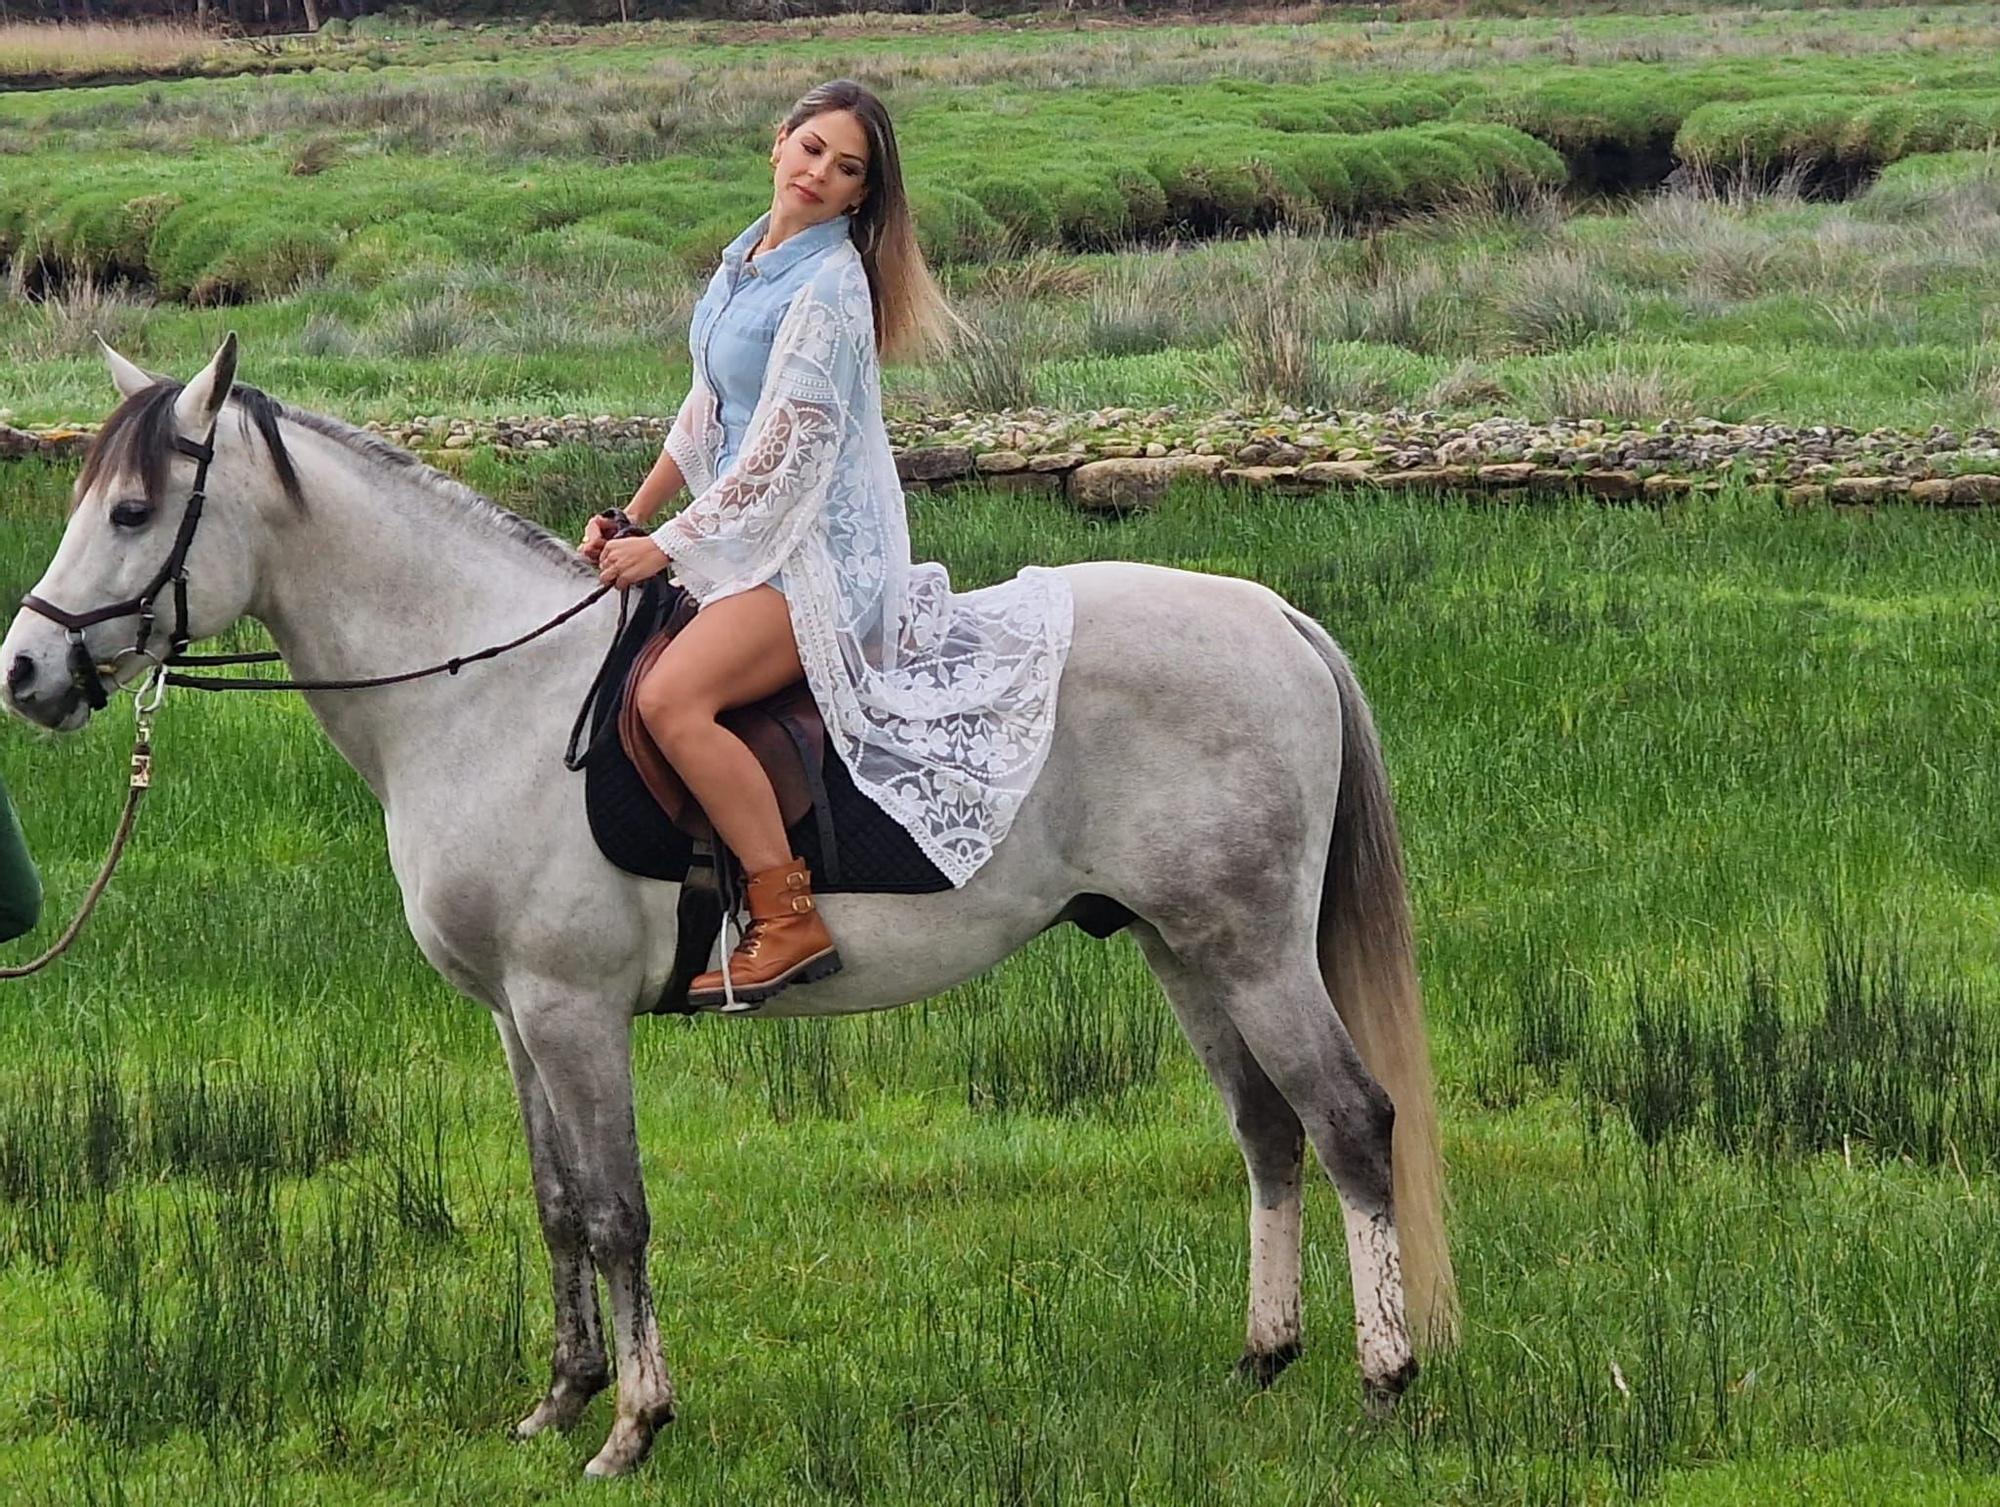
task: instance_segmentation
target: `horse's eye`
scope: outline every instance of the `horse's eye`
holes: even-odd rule
[[[114,525],[123,528],[139,528],[150,522],[153,510],[148,503],[136,501],[124,501],[113,505],[110,516]]]

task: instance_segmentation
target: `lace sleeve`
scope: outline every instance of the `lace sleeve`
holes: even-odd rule
[[[691,496],[699,496],[714,483],[713,462],[719,451],[720,434],[714,411],[714,400],[697,374],[662,447],[677,463]]]
[[[758,405],[740,452],[727,471],[652,536],[673,561],[680,581],[701,601],[760,585],[779,571],[826,504],[856,388],[864,369],[859,341],[874,339],[863,278],[858,329],[850,278],[817,278],[798,293],[777,331]]]

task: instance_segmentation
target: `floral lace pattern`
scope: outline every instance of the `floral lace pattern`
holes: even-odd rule
[[[837,751],[860,789],[893,816],[955,885],[967,881],[1003,838],[1045,761],[1054,724],[1058,684],[1071,640],[1072,606],[1068,582],[1054,571],[1031,567],[1004,584],[956,594],[942,565],[912,564],[903,497],[883,421],[869,287],[858,252],[845,243],[829,251],[777,329],[758,404],[741,451],[719,478],[712,473],[722,436],[713,400],[697,378],[667,443],[695,495],[692,503],[654,533],[684,586],[705,603],[782,576],[801,659]]]

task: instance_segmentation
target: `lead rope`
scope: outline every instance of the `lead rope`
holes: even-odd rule
[[[30,963],[0,968],[0,979],[18,979],[36,974],[63,955],[72,945],[111,881],[136,821],[139,808],[151,784],[151,718],[165,692],[163,673],[156,668],[135,701],[136,729],[126,801],[110,850],[73,920],[53,945]]]

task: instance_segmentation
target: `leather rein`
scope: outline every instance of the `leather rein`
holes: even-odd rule
[[[137,725],[126,802],[110,850],[71,924],[48,950],[28,964],[0,968],[0,981],[36,974],[68,950],[109,884],[134,826],[141,801],[151,785],[151,720],[169,685],[211,692],[248,690],[347,691],[398,685],[442,674],[457,675],[463,667],[508,653],[564,625],[615,588],[604,584],[541,625],[513,639],[419,669],[369,677],[305,680],[187,674],[183,668],[278,662],[284,656],[273,651],[234,655],[189,655],[186,560],[205,508],[206,481],[213,454],[214,421],[200,442],[175,434],[175,448],[197,462],[194,485],[169,552],[158,571],[134,597],[83,612],[72,612],[29,592],[21,604],[67,630],[70,680],[95,712],[109,705],[104,677],[115,673],[123,661],[137,657],[153,663],[135,702]],[[99,663],[84,641],[85,628],[124,617],[137,617],[140,629],[134,645]],[[152,653],[159,598],[172,587],[174,619],[164,656]],[[610,523],[607,538],[632,527],[621,509],[599,514]],[[625,627],[628,598],[621,592],[618,630]]]

